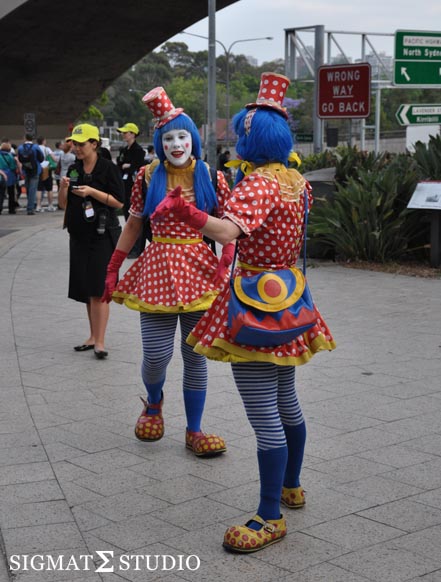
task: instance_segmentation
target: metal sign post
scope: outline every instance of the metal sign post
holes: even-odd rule
[[[209,0],[208,5],[209,27],[208,69],[208,131],[207,156],[207,161],[211,167],[216,168],[216,143],[217,139],[216,132],[216,45],[215,47],[216,37],[215,17],[216,11],[216,0]]]
[[[323,144],[323,124],[318,113],[318,102],[317,93],[314,91],[313,104],[313,117],[314,153],[318,153],[322,152]],[[324,25],[319,25],[315,27],[315,44],[314,59],[315,69],[314,73],[316,79],[317,77],[319,68],[324,62]]]

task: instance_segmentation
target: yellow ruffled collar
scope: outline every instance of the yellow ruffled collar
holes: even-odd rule
[[[193,158],[190,165],[189,165],[184,168],[180,168],[173,165],[167,160],[163,161],[166,168],[167,173],[172,174],[181,175],[186,173],[190,173],[194,172],[194,169],[196,164],[196,160]]]
[[[226,163],[225,166],[233,168],[240,169],[245,176],[251,173],[256,170],[257,166],[254,164],[245,160],[232,160]],[[292,151],[289,155],[288,161],[293,163],[294,161],[300,167],[301,161],[297,153]],[[277,171],[277,166],[281,168],[286,166],[280,163],[270,163],[263,166],[270,167]]]

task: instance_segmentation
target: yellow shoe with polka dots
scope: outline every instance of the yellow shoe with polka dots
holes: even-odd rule
[[[295,509],[302,508],[306,504],[305,493],[304,488],[300,486],[295,488],[288,488],[284,487],[282,488],[281,503],[287,507],[291,509]]]
[[[201,431],[197,432],[189,431],[187,428],[186,433],[186,447],[191,450],[196,456],[205,457],[214,456],[226,452],[226,445],[223,438],[212,434],[205,434]]]
[[[269,545],[273,544],[283,539],[287,532],[286,520],[282,516],[277,520],[263,520],[259,515],[255,515],[247,524],[238,526],[232,526],[225,531],[223,546],[227,550],[240,553],[250,553],[258,551]],[[259,523],[262,527],[257,531],[247,526],[253,521]]]
[[[143,410],[137,421],[135,428],[135,435],[139,440],[146,441],[156,441],[161,439],[164,434],[164,423],[162,415],[163,396],[161,400],[158,404],[152,404],[142,398],[141,399],[143,403]]]

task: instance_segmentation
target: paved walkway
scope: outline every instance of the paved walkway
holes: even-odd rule
[[[98,362],[90,352],[77,354],[71,348],[86,338],[85,308],[67,299],[68,236],[61,228],[62,213],[35,215],[0,216],[0,370],[0,522],[3,548],[15,564],[14,581],[73,581],[258,582],[276,579],[280,582],[350,582],[441,581],[441,282],[347,269],[327,263],[309,269],[312,291],[338,342],[337,351],[317,355],[311,363],[298,369],[298,389],[308,425],[308,441],[302,481],[307,491],[307,506],[301,511],[286,511],[290,532],[284,541],[252,556],[235,556],[225,552],[220,544],[227,525],[244,522],[257,509],[258,487],[254,438],[246,419],[228,365],[209,362],[210,377],[204,429],[221,433],[228,441],[228,452],[219,459],[197,460],[183,445],[185,423],[180,385],[181,365],[178,349],[169,371],[165,391],[166,436],[156,444],[141,443],[134,438],[133,427],[140,409],[139,395],[144,394],[139,375],[141,355],[137,313],[113,304],[107,339],[110,358]],[[25,570],[24,554],[34,558],[34,567],[49,555],[55,561],[63,556],[65,572]],[[106,552],[114,573],[97,573],[95,568],[104,561],[96,551]],[[164,556],[166,570],[147,571],[145,555],[151,555],[150,569],[155,567],[155,555]],[[6,570],[0,571],[0,581],[7,580]]]

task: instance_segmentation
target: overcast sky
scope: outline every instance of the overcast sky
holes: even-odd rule
[[[231,52],[253,56],[258,59],[258,64],[278,58],[284,58],[285,29],[307,26],[324,25],[326,31],[348,31],[378,33],[394,33],[398,29],[424,31],[441,30],[441,0],[421,0],[417,2],[409,0],[336,0],[329,1],[319,0],[240,0],[234,4],[216,13],[216,36],[228,49],[234,41],[241,39],[272,36],[274,41],[262,40],[235,44]],[[338,42],[346,53],[354,58],[360,58],[361,42],[360,36],[338,35]],[[184,34],[180,34],[169,40],[185,42],[192,51],[207,50],[207,41]],[[392,56],[394,51],[393,37],[371,37],[376,50],[384,50]],[[208,18],[185,30],[196,34],[208,36]],[[306,44],[313,44],[313,35],[301,36]],[[217,44],[218,54],[222,54],[222,48]],[[337,54],[338,50],[335,46],[332,50],[333,55]]]

